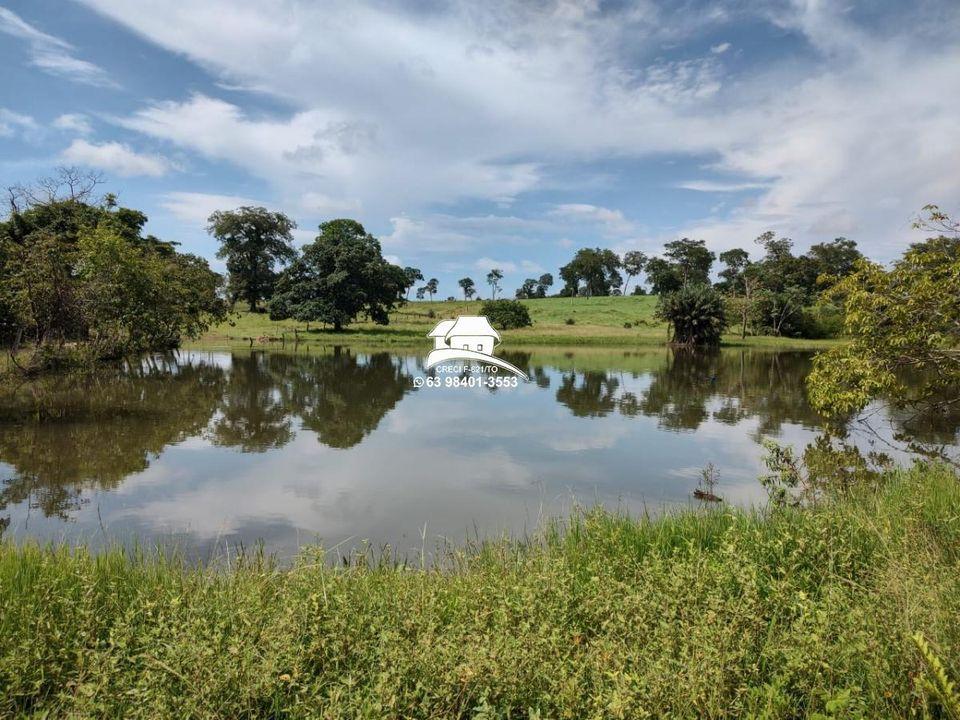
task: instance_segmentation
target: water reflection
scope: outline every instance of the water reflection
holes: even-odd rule
[[[421,356],[337,350],[288,354],[265,352],[191,353],[151,358],[122,372],[104,372],[92,377],[50,378],[4,391],[0,398],[0,517],[26,535],[53,536],[108,524],[150,539],[174,528],[200,539],[227,532],[247,543],[262,537],[284,548],[318,532],[395,540],[428,522],[451,534],[462,528],[514,530],[531,524],[529,510],[564,495],[631,505],[686,500],[699,468],[711,461],[720,468],[726,498],[746,503],[759,498],[760,438],[772,436],[801,447],[812,442],[824,424],[806,401],[803,382],[810,368],[810,354],[725,350],[710,354],[660,351],[505,352],[506,360],[526,370],[534,382],[498,392],[441,388],[414,390],[413,378],[423,374]],[[892,410],[878,414],[888,427],[860,437],[865,451],[885,443],[948,452],[956,445],[959,409],[930,418]]]

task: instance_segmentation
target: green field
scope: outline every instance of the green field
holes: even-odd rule
[[[941,466],[889,472],[877,487],[855,491],[813,509],[754,511],[695,508],[652,520],[591,510],[521,541],[504,540],[440,551],[440,568],[422,569],[419,556],[409,565],[366,554],[345,565],[314,549],[306,549],[293,567],[281,568],[255,556],[202,570],[173,559],[114,551],[94,557],[81,550],[0,543],[0,715],[39,717],[211,717],[626,718],[657,717],[854,718],[945,717],[923,679],[930,671],[911,636],[920,632],[954,678],[960,663],[960,487],[955,473]]]
[[[504,332],[504,346],[547,345],[569,346],[598,345],[621,347],[661,345],[667,341],[667,326],[653,317],[658,298],[651,296],[629,296],[625,297],[553,298],[520,301],[529,308],[533,326]],[[265,344],[307,342],[371,346],[384,345],[423,345],[426,335],[439,320],[479,312],[481,303],[477,301],[410,302],[390,315],[390,324],[382,326],[360,321],[339,334],[326,327],[290,321],[271,321],[266,314],[243,312],[224,323],[211,329],[201,341],[201,345]],[[739,335],[727,334],[723,344],[778,348],[821,348],[836,344],[834,340],[801,340],[771,337],[749,337],[742,341]]]

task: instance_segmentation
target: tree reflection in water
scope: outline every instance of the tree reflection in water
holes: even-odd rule
[[[0,462],[12,467],[12,476],[0,480],[0,509],[23,502],[51,517],[66,519],[82,505],[85,491],[116,488],[127,476],[143,471],[169,445],[200,436],[214,445],[260,454],[290,444],[300,427],[310,431],[326,446],[344,449],[359,445],[414,386],[408,367],[417,367],[417,360],[384,353],[358,354],[341,348],[328,352],[303,352],[294,355],[266,352],[234,353],[225,368],[205,354],[154,357],[121,371],[103,371],[93,375],[47,378],[0,391]],[[844,441],[849,428],[862,429],[858,423],[847,421],[828,429],[806,400],[804,380],[811,366],[809,353],[726,350],[709,353],[663,351],[591,353],[507,352],[503,357],[527,372],[539,392],[553,392],[553,398],[578,418],[599,418],[613,414],[656,418],[658,428],[672,432],[695,431],[709,421],[732,425],[754,418],[753,440],[779,435],[785,424],[831,431],[830,441]],[[888,409],[882,418],[892,426],[886,435],[914,452],[955,450],[960,407],[933,416]],[[822,440],[811,457],[826,468],[826,446]],[[858,462],[846,448],[845,463],[852,467]]]
[[[224,386],[224,370],[208,364],[178,364],[173,356],[148,359],[123,371],[44,378],[5,392],[0,401],[0,461],[13,467],[14,476],[4,480],[0,496],[0,508],[26,501],[48,516],[66,517],[79,506],[83,490],[116,488],[128,475],[145,470],[166,446],[202,433],[221,400]]]
[[[116,488],[128,476],[146,470],[166,447],[191,437],[204,436],[216,445],[257,453],[282,447],[293,439],[295,418],[316,434],[320,442],[335,448],[349,448],[363,440],[412,386],[412,379],[390,355],[382,352],[362,359],[349,352],[337,350],[333,354],[287,355],[258,352],[232,355],[229,371],[201,359],[179,361],[175,356],[155,357],[121,371],[46,378],[8,390],[0,397],[0,460],[13,468],[13,476],[1,480],[0,509],[24,501],[47,516],[65,519],[83,504],[84,491]]]

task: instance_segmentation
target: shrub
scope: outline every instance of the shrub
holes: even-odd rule
[[[623,326],[625,329],[629,329],[633,327],[632,323],[628,321],[626,322],[624,322]]]
[[[803,338],[834,338],[843,336],[844,315],[838,306],[830,304],[821,304],[813,307],[804,309],[801,322],[801,332]]]
[[[661,295],[656,312],[657,317],[671,324],[674,344],[690,346],[695,345],[717,345],[727,324],[723,298],[721,294],[708,285],[686,285],[679,290]]]
[[[575,319],[571,317],[566,319],[565,322],[566,325],[574,325],[575,323]]]
[[[492,325],[501,330],[520,328],[533,325],[527,307],[518,301],[501,299],[485,301],[481,308],[481,314],[486,316]]]

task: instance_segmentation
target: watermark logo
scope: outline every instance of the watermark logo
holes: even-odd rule
[[[487,371],[497,373],[500,369],[505,370],[524,380],[530,380],[525,372],[503,359],[493,355],[493,348],[501,342],[500,333],[492,327],[485,316],[460,316],[455,320],[442,320],[426,335],[434,341],[434,347],[426,359],[425,368],[429,369],[439,364],[454,361],[474,361]]]

